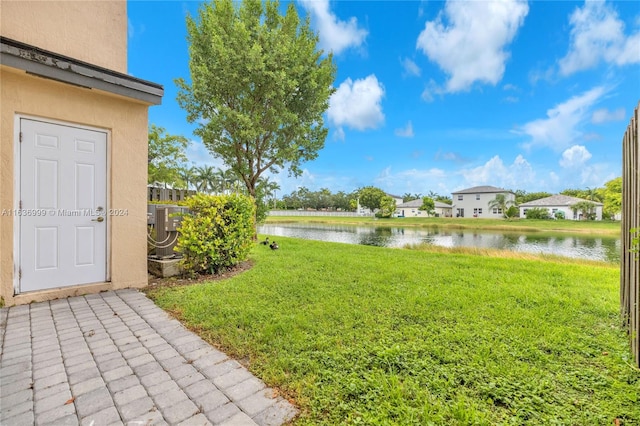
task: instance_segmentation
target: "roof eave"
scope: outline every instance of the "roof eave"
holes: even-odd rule
[[[51,52],[20,42],[0,36],[0,61],[2,65],[22,70],[30,74],[89,89],[97,89],[134,99],[153,105],[160,105],[164,94],[164,86],[114,71]]]

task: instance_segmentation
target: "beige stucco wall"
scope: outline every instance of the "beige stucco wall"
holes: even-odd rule
[[[0,216],[0,295],[8,305],[92,292],[108,289],[145,286],[147,282],[146,247],[146,205],[148,105],[95,90],[85,89],[28,75],[23,72],[0,65],[0,209],[14,209],[14,130],[16,114],[22,114],[47,119],[51,119],[104,129],[111,133],[108,142],[109,150],[110,178],[109,208],[128,209],[128,216],[109,217],[110,263],[111,283],[107,283],[13,296],[14,234],[13,217]]]
[[[78,1],[40,0],[36,1],[20,0],[1,0],[0,5],[0,35],[82,61],[124,73],[127,73],[127,0],[88,0]]]

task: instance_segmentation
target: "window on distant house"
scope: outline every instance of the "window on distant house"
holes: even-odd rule
[[[526,217],[527,211],[529,209],[524,209],[523,212],[523,213]]]
[[[492,213],[495,214],[502,214],[502,209],[500,208],[493,208]]]
[[[480,194],[476,194],[476,200],[480,200]]]
[[[458,195],[458,199],[459,201],[463,200],[463,195],[459,194],[461,195]]]
[[[482,208],[474,208],[474,216],[477,216],[482,214]]]
[[[557,208],[553,208],[552,211],[553,215],[554,214],[559,210]]]
[[[482,208],[478,208],[478,214],[481,215],[482,213]]]

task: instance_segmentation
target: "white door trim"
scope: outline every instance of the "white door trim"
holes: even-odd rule
[[[112,134],[110,129],[91,126],[49,118],[27,114],[15,114],[14,119],[14,152],[13,161],[14,171],[13,175],[14,185],[14,190],[13,205],[14,211],[20,208],[19,204],[21,196],[20,189],[21,164],[20,144],[21,120],[23,119],[58,125],[99,132],[106,134],[106,202],[105,211],[109,213],[111,202],[111,157],[112,159],[111,142]],[[13,215],[13,281],[14,295],[20,294],[20,242],[21,232],[19,216]],[[111,228],[110,217],[106,213],[105,218],[106,233],[105,282],[111,282]]]

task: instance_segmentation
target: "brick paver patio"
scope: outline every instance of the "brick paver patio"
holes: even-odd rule
[[[298,411],[237,362],[211,346],[170,317],[139,291],[121,290],[0,309],[0,424],[7,425],[53,424],[58,425],[144,425],[148,424],[193,425],[223,424],[228,425],[279,425],[293,418]]]

